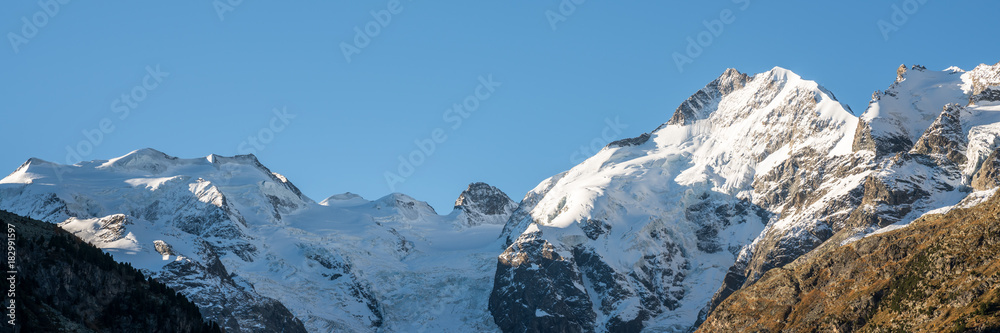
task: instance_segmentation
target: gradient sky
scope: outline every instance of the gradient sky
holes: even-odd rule
[[[395,190],[429,202],[442,214],[449,212],[456,196],[471,182],[484,181],[500,188],[517,200],[542,180],[567,169],[609,140],[636,136],[666,121],[680,102],[730,67],[752,75],[779,65],[822,84],[860,115],[874,90],[887,88],[900,64],[920,64],[937,71],[953,65],[966,69],[1000,60],[998,1],[698,1],[585,2],[557,1],[313,1],[67,2],[4,1],[0,6],[0,29],[7,42],[0,47],[0,134],[0,169],[11,171],[31,156],[57,162],[113,158],[147,146],[181,158],[252,152],[273,171],[285,175],[315,201],[348,190],[373,200]],[[385,172],[399,173],[399,156],[423,155],[404,182],[389,186]],[[473,106],[458,125],[454,104]],[[434,142],[434,151],[426,155],[414,141]],[[356,28],[378,34],[356,40]],[[679,70],[674,53],[691,58]],[[343,45],[358,48],[347,60]],[[478,87],[492,76],[493,89]],[[705,47],[687,49],[700,38]]]

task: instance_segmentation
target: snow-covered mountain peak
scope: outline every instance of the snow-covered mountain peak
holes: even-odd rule
[[[767,72],[757,75],[768,76],[775,81],[781,81],[788,82],[797,81],[803,79],[799,75],[789,70],[778,66],[776,66]]]
[[[513,323],[559,321],[555,318],[534,319],[536,311],[574,317],[594,323],[594,331],[615,331],[647,324],[664,331],[684,331],[680,328],[646,321],[661,313],[663,322],[694,322],[701,308],[713,295],[696,286],[705,281],[721,281],[742,247],[750,244],[771,220],[771,210],[789,201],[788,182],[809,177],[822,177],[823,171],[809,172],[811,165],[848,158],[857,118],[820,85],[779,67],[750,77],[732,69],[689,98],[675,112],[671,120],[650,133],[625,141],[642,143],[611,145],[568,171],[552,177],[527,194],[505,229],[508,247],[499,260],[496,279],[494,315]],[[571,286],[555,291],[543,286],[549,283]],[[527,303],[516,303],[525,295],[541,295]],[[756,190],[755,183],[767,188],[785,186],[783,190]]]
[[[966,72],[965,70],[959,67],[955,66],[951,66],[945,69],[944,70],[944,71],[949,72],[958,73],[962,73]]]
[[[920,65],[914,65],[908,68],[904,64],[897,69],[897,79],[887,90],[875,93],[865,112],[861,116],[861,124],[855,137],[854,150],[870,150],[881,156],[898,152],[908,151],[923,133],[940,114],[943,106],[953,103],[967,105],[971,97],[964,91],[965,79],[971,76],[967,73],[951,70],[931,71]]]
[[[732,85],[733,89],[720,94],[713,100],[703,104],[712,106],[701,113],[716,126],[728,126],[752,119],[763,122],[765,126],[782,123],[777,119],[791,117],[803,119],[814,117],[809,112],[815,113],[820,118],[839,122],[848,121],[854,116],[846,106],[837,101],[833,94],[814,81],[804,79],[799,75],[787,69],[776,67],[766,72],[757,74],[745,80],[733,81],[742,83]],[[696,98],[702,93],[700,92],[691,98]]]
[[[406,220],[418,220],[438,216],[434,208],[427,203],[416,199],[402,193],[392,193],[381,198],[375,200],[371,202],[371,207],[377,210],[393,212],[401,216]]]
[[[512,200],[503,192],[497,188],[482,182],[477,182],[469,185],[467,189],[462,192],[457,199],[454,206],[455,210],[460,212],[461,215],[459,223],[464,226],[471,226],[487,224],[496,225],[501,225],[505,223],[509,217],[517,207],[517,203]]]
[[[724,73],[701,89],[696,92],[686,100],[677,108],[668,122],[660,126],[657,130],[668,125],[681,125],[690,124],[698,120],[707,118],[711,113],[717,109],[719,99],[738,89],[742,88],[751,78],[747,75],[731,68],[724,71]]]
[[[469,185],[459,196],[455,202],[454,208],[471,209],[477,208],[482,212],[488,214],[497,214],[501,212],[504,205],[512,201],[506,194],[497,188],[482,182],[476,182]]]
[[[148,172],[152,174],[159,174],[178,162],[178,158],[166,154],[151,148],[145,148],[133,151],[123,156],[108,160],[96,168],[101,169],[116,169],[134,171],[141,171]]]
[[[325,199],[319,203],[320,205],[327,206],[346,207],[362,205],[363,204],[370,203],[371,201],[365,199],[360,195],[354,193],[348,192],[344,192],[346,193],[336,194],[331,196]]]
[[[287,178],[266,168],[252,155],[176,158],[147,148],[117,158],[62,165],[31,158],[0,182],[0,209],[50,221],[143,270],[194,300],[208,317],[224,323],[229,331],[277,331],[286,328],[273,323],[275,318],[298,317],[309,331],[412,331],[420,326],[439,331],[488,331],[493,329],[486,306],[500,225],[495,220],[506,221],[513,207],[505,206],[498,212],[490,204],[498,197],[510,200],[492,186],[474,184],[461,195],[462,208],[439,216],[429,204],[397,192],[370,202],[353,193],[334,195],[318,204],[303,196]],[[391,319],[382,315],[391,311]]]
[[[41,175],[31,172],[33,171],[37,172],[39,168],[47,168],[51,169],[55,168],[57,164],[33,157],[30,158],[21,165],[12,173],[0,180],[0,184],[9,183],[16,183],[29,184],[35,179],[41,178]]]
[[[972,70],[962,74],[962,90],[971,96],[969,102],[970,104],[989,105],[993,105],[1000,101],[1000,61],[996,64],[992,65],[981,64]]]
[[[228,164],[234,164],[251,166],[265,170],[269,173],[271,173],[257,158],[255,155],[251,154],[228,156],[223,156],[215,154],[211,154],[205,157],[205,160],[214,165],[220,166]]]

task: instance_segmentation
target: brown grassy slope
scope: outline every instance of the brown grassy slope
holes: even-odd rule
[[[985,202],[969,209],[957,209],[942,215],[927,216],[902,229],[868,237],[845,246],[831,246],[818,249],[819,253],[766,273],[758,282],[735,293],[716,308],[696,332],[1000,332],[1000,225],[1000,196],[995,195]]]

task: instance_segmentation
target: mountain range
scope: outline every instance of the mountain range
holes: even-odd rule
[[[426,203],[397,192],[372,201],[347,192],[317,202],[303,195],[289,179],[268,169],[252,155],[178,158],[147,148],[117,158],[64,165],[31,158],[0,182],[0,209],[55,224],[181,293],[227,332],[497,332],[627,332],[876,330],[992,329],[998,321],[985,319],[996,310],[995,238],[992,198],[1000,179],[1000,63],[964,70],[954,67],[936,72],[917,65],[899,67],[894,82],[876,93],[859,117],[824,87],[781,67],[751,76],[730,68],[686,100],[650,132],[614,142],[573,168],[544,180],[517,202],[487,183],[474,183],[459,194],[453,210],[441,215]],[[956,246],[932,247],[931,239],[960,243],[966,235],[982,243],[980,257],[961,257]],[[925,305],[917,295],[939,295],[946,285],[954,292],[982,290]],[[877,276],[859,280],[874,259],[892,267]],[[958,229],[980,225],[961,234],[928,230],[927,225]],[[957,281],[974,272],[981,274],[974,286]],[[893,313],[906,313],[912,321],[893,320]],[[942,267],[960,267],[955,275],[943,274]],[[939,272],[933,279],[913,278],[930,271]]]

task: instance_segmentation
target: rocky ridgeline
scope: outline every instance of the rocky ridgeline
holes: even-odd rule
[[[992,332],[1000,330],[1000,264],[995,259],[1000,253],[1000,197],[991,193],[987,201],[969,208],[958,208],[944,214],[927,215],[905,228],[866,237],[847,245],[825,247],[789,265],[768,271],[760,280],[734,294],[716,308],[697,331],[704,332]]]

